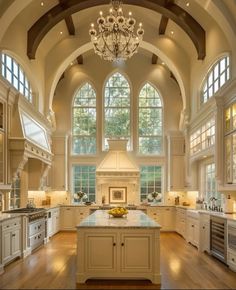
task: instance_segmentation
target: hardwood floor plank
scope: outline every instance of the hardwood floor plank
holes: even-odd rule
[[[232,272],[228,267],[216,259],[205,253],[199,253],[197,249],[188,243],[176,233],[161,233],[161,264],[162,282],[161,286],[154,285],[148,281],[99,280],[90,280],[85,284],[76,285],[75,277],[76,271],[76,232],[61,232],[53,237],[50,242],[33,253],[25,259],[18,259],[5,268],[5,273],[0,276],[0,289],[99,289],[196,289],[236,289],[236,273]]]

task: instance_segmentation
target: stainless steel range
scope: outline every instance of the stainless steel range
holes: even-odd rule
[[[18,208],[20,209],[15,209],[7,211],[4,212],[9,213],[22,213],[27,214],[28,220],[28,245],[31,249],[33,251],[44,243],[44,241],[46,234],[46,227],[47,217],[46,210],[43,208]]]

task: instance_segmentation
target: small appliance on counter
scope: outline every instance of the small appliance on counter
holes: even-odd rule
[[[224,213],[231,214],[234,212],[234,201],[231,197],[229,194],[227,198],[225,198],[223,209]]]

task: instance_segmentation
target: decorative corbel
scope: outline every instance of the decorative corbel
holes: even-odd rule
[[[22,170],[23,170],[25,165],[28,161],[28,157],[24,155],[23,156],[22,158],[18,164],[18,166],[16,168],[15,172],[13,174],[13,182],[15,182],[21,175]],[[14,166],[13,168],[15,168]]]
[[[46,179],[48,175],[49,170],[51,169],[51,165],[47,164],[48,165],[45,165],[43,172],[41,176],[40,181],[39,190],[44,190],[45,188]]]

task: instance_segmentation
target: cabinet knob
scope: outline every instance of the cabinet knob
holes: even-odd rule
[[[205,226],[203,226],[203,229],[205,229]]]
[[[124,246],[124,243],[121,243],[121,246]]]
[[[191,226],[194,227],[194,225]]]
[[[116,246],[116,243],[113,243],[113,246]]]
[[[17,235],[13,234],[12,233],[12,237],[15,237]]]
[[[235,260],[233,257],[232,259],[233,263]]]

